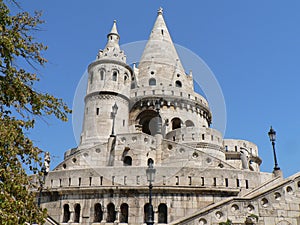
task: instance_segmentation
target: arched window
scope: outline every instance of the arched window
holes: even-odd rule
[[[109,203],[107,206],[107,217],[106,222],[108,223],[112,223],[116,220],[116,216],[115,205],[113,203]]]
[[[90,74],[90,84],[94,83],[93,82],[93,70]]]
[[[176,129],[181,128],[181,120],[178,118],[174,118],[171,120],[172,124],[172,130]]]
[[[74,209],[74,214],[75,212],[74,217],[74,223],[79,223],[80,219],[80,211],[81,209],[80,204],[75,204]]]
[[[70,211],[68,203],[67,205],[66,203],[63,207],[63,223],[67,223],[70,219]]]
[[[147,165],[149,166],[151,162],[152,166],[154,164],[154,160],[151,158],[150,157],[147,161]]]
[[[124,203],[122,205],[121,203],[120,210],[120,223],[128,223],[128,204]]]
[[[124,83],[125,85],[128,79],[128,74],[126,73],[124,73]]]
[[[113,71],[112,78],[113,81],[117,81],[117,77],[118,73],[117,71]]]
[[[144,206],[144,222],[145,224],[148,220],[149,210],[149,203],[146,203]],[[154,221],[154,210],[152,210],[152,218]]]
[[[132,158],[129,156],[125,156],[123,161],[123,165],[126,166],[131,166],[132,164]]]
[[[105,72],[102,68],[100,71],[100,80],[104,80],[105,78]]]
[[[94,206],[94,222],[101,222],[103,219],[103,214],[102,207],[100,203],[96,203]]]
[[[161,203],[158,207],[158,223],[162,223],[167,224],[167,205],[162,203],[162,205]]]
[[[194,127],[194,123],[190,120],[188,120],[185,122],[185,126],[188,127]]]
[[[150,79],[149,80],[149,86],[155,86],[156,84],[156,79],[152,78]]]
[[[175,86],[181,88],[182,86],[181,80],[180,82],[178,79],[175,83]]]

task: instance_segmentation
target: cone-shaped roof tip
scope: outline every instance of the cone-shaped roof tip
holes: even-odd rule
[[[148,67],[150,62],[151,65],[154,61],[158,64],[163,65],[165,70],[174,71],[174,68],[184,74],[185,72],[180,60],[168,29],[163,17],[163,9],[160,7],[157,12],[157,17],[153,27],[151,33],[140,60],[139,67],[142,75],[143,70],[147,72],[143,73],[147,76]],[[170,72],[170,73],[172,77],[173,72]]]
[[[113,22],[112,30],[111,28],[110,34],[114,34],[119,35],[117,29],[117,24],[116,26],[117,21],[115,19]]]

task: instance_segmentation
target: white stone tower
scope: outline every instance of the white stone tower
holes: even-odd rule
[[[83,127],[81,138],[81,146],[83,147],[91,146],[97,143],[105,142],[112,133],[128,133],[128,117],[130,86],[132,74],[132,70],[126,63],[126,57],[123,51],[120,49],[119,42],[120,37],[117,30],[116,21],[114,21],[111,31],[107,36],[107,43],[104,49],[100,50],[95,61],[88,66],[88,82],[85,100],[85,109]],[[116,105],[120,113],[116,113],[115,118],[112,114],[112,107]],[[117,124],[121,124],[121,126],[115,126],[112,132],[113,121]]]
[[[43,190],[40,194],[41,208],[47,208],[49,216],[46,224],[80,225],[142,225],[149,222],[149,216],[154,219],[154,225],[163,224],[177,225],[188,224],[216,225],[231,219],[232,224],[253,224],[268,225],[299,224],[300,186],[300,173],[285,180],[275,174],[260,171],[261,160],[256,145],[250,141],[235,139],[224,139],[220,132],[210,127],[212,118],[210,108],[205,98],[194,91],[192,75],[185,72],[175,48],[160,9],[139,64],[131,69],[126,63],[126,58],[119,46],[119,37],[115,21],[109,34],[105,49],[99,51],[97,59],[88,66],[89,77],[85,102],[85,113],[80,145],[65,152],[64,159],[55,169],[47,174]],[[153,178],[152,202],[148,199],[150,184],[145,174],[151,161],[156,169],[155,181]],[[118,111],[112,111],[117,107]]]

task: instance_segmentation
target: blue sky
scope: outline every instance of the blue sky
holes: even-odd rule
[[[36,36],[50,48],[44,55],[49,61],[45,68],[40,68],[41,82],[35,87],[40,90],[49,92],[64,99],[71,108],[76,87],[88,64],[95,59],[98,50],[105,46],[107,34],[110,30],[114,19],[118,20],[118,29],[121,36],[121,44],[147,39],[156,18],[156,12],[160,6],[164,8],[164,16],[174,42],[191,50],[202,58],[214,73],[222,89],[225,98],[227,113],[227,126],[225,138],[245,139],[257,143],[263,163],[261,167],[262,171],[271,172],[274,166],[271,146],[267,134],[271,124],[277,132],[276,148],[279,165],[282,169],[285,177],[300,171],[300,145],[298,136],[300,132],[299,120],[300,102],[300,92],[299,88],[300,80],[300,2],[295,0],[285,1],[267,0],[263,1],[259,0],[245,1],[236,0],[220,1],[215,0],[185,1],[143,1],[139,0],[129,1],[100,1],[96,0],[84,1],[65,1],[51,0],[45,1],[29,0],[22,2],[21,6],[26,10],[43,10],[43,18],[46,22]],[[62,160],[64,152],[68,149],[76,146],[71,120],[67,123],[60,122],[50,118],[39,120],[36,129],[30,133],[36,144],[45,150],[50,151],[52,155],[52,168]]]

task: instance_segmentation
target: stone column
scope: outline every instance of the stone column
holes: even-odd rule
[[[68,223],[72,223],[74,220],[73,221],[74,217],[74,211],[72,210],[70,210],[70,221],[69,219]]]
[[[158,224],[158,208],[153,206],[154,215],[154,219],[152,220],[154,220],[154,224]]]
[[[103,204],[102,207],[102,214],[103,212],[101,224],[105,224],[106,222],[107,215],[107,211],[105,207],[104,206]]]
[[[120,223],[119,218],[120,214],[119,216],[120,212],[120,210],[115,209],[117,210],[115,210],[116,215],[115,222],[114,220],[114,225],[116,225]]]

